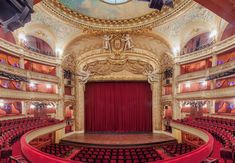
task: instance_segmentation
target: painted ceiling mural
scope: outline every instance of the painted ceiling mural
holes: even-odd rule
[[[91,17],[103,19],[114,19],[112,20],[119,19],[128,19],[146,15],[156,10],[148,8],[148,3],[142,1],[132,0],[128,1],[128,2],[116,5],[106,3],[101,0],[59,0],[62,4],[71,9],[75,11]]]

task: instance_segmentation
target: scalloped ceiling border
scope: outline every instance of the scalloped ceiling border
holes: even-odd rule
[[[85,31],[92,31],[115,32],[129,32],[138,30],[147,29],[145,28],[151,29],[162,24],[166,23],[182,13],[186,11],[190,8],[195,4],[192,0],[175,0],[175,8],[173,9],[165,7],[164,8],[161,12],[157,11],[151,12],[150,14],[142,15],[144,16],[128,19],[115,20],[101,19],[95,18],[87,16],[72,10],[68,8],[63,5],[57,0],[45,0],[41,3],[42,7],[46,10],[50,12],[49,13],[56,16],[60,19],[74,26],[82,29]]]

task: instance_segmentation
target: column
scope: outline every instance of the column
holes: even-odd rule
[[[152,121],[153,127],[153,132],[157,130],[162,130],[162,114],[161,97],[161,92],[162,94],[161,87],[161,79],[159,74],[158,79],[158,80],[156,80],[151,82],[152,96],[152,115],[153,123]]]
[[[217,55],[213,54],[212,59],[212,67],[213,67],[217,65]]]
[[[173,79],[172,86],[173,96],[172,101],[173,99],[172,103],[173,115],[173,119],[179,119],[181,118],[181,114],[179,102],[177,99],[177,94],[179,91],[179,85],[177,79],[178,75],[180,75],[180,66],[181,65],[177,64],[175,65],[174,66]]]
[[[56,67],[56,76],[59,77],[59,80],[57,88],[57,92],[60,98],[57,105],[56,118],[62,120],[64,119],[64,76],[62,67],[60,65]]]
[[[84,106],[85,108],[84,103],[84,98],[85,84],[83,81],[82,83],[80,79],[77,75],[75,78],[76,87],[75,90],[75,97],[76,103],[74,111],[75,127],[75,131],[77,131],[84,132],[85,128],[84,130]]]
[[[172,128],[172,135],[174,136],[178,143],[182,143],[182,131],[174,128]]]
[[[30,109],[31,102],[29,101],[23,101],[22,104],[22,114],[27,115],[27,110]]]
[[[24,69],[24,56],[22,54],[20,57],[19,64],[21,69]]]
[[[209,114],[214,114],[215,112],[215,100],[210,100],[209,105]]]
[[[57,66],[56,67],[56,76],[59,77],[59,80],[57,88],[57,92],[60,98],[57,104],[56,117],[56,119],[63,120],[64,120],[64,79],[63,68],[59,65]],[[63,128],[55,132],[55,143],[59,143],[61,138],[65,135],[65,129]]]

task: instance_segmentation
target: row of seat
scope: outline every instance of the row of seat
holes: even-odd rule
[[[185,118],[187,119],[177,120],[177,122],[178,122],[195,127],[203,129],[211,133],[214,138],[220,142],[223,146],[224,147],[220,149],[220,157],[224,159],[226,163],[226,160],[231,160],[235,161],[235,120],[229,119],[220,118],[212,117],[200,117],[195,119],[191,119]]]
[[[76,157],[72,158],[74,160],[84,162],[95,162],[120,163],[145,162],[150,162],[160,160],[162,160],[162,158],[159,153],[158,153],[154,147],[148,147],[128,148],[96,148],[88,147],[84,147],[74,156]]]
[[[27,132],[34,129],[38,128],[43,127],[54,124],[60,122],[57,120],[45,118],[41,119],[42,118],[36,118],[30,117],[28,118],[23,118],[11,120],[8,120],[0,121],[1,126],[0,131],[1,131],[0,134],[0,158],[3,159],[8,159],[12,154],[12,150],[11,146],[18,140],[19,140],[22,135]]]
[[[166,153],[172,155],[170,156],[175,156],[184,154],[190,152],[195,149],[196,149],[196,148],[188,144],[184,143],[176,143],[172,144],[164,145],[162,147]]]
[[[73,147],[71,146],[66,145],[62,144],[49,144],[51,145],[47,145],[41,148],[41,151],[46,153],[54,155],[60,157],[64,157],[73,150]]]

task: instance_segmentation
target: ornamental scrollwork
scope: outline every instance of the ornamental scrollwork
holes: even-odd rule
[[[126,51],[130,50],[134,47],[132,38],[131,37],[129,34],[110,34],[112,35],[105,34],[103,37],[103,49],[110,52],[110,53],[114,53],[115,57],[118,57],[121,53],[125,53]]]
[[[134,74],[143,74],[146,72],[153,71],[153,67],[150,64],[143,61],[133,60],[128,59],[116,61],[110,60],[109,59],[107,60],[97,61],[89,63],[83,67],[83,71],[88,72],[90,72],[91,75],[108,75],[114,72],[119,72],[125,70],[130,72]]]

